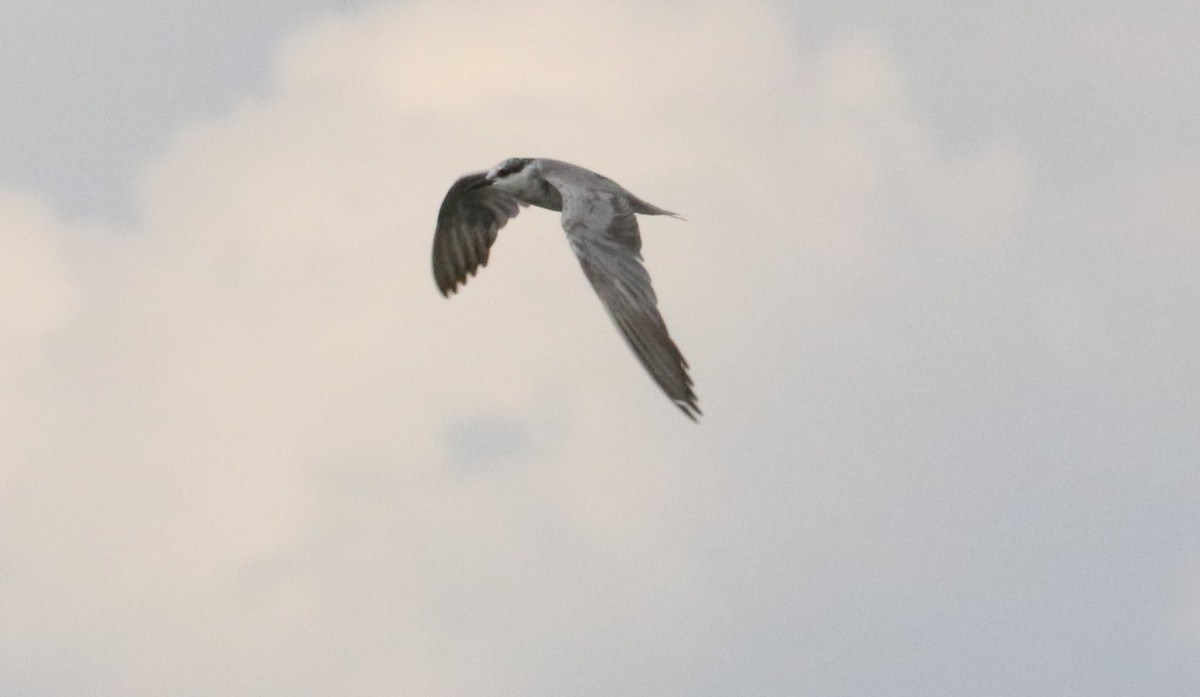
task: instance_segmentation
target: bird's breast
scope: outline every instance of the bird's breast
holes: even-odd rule
[[[561,211],[563,206],[562,196],[556,188],[543,180],[537,186],[531,187],[523,192],[521,198],[529,204],[555,211]]]

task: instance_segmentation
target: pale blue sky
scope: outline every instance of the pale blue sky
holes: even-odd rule
[[[873,695],[1192,695],[1200,693],[1200,322],[1200,91],[1200,28],[1188,3],[723,3],[215,2],[16,3],[0,6],[0,294],[0,693],[28,695]],[[453,178],[511,155],[555,156],[595,168],[688,221],[643,220],[644,253],[668,324],[692,366],[704,418],[691,425],[655,389],[612,329],[570,255],[554,215],[530,209],[501,234],[488,267],[450,302],[437,295],[427,263],[436,208]]]

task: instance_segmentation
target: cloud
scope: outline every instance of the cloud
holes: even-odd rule
[[[0,473],[1,673],[28,694],[633,694],[871,692],[898,676],[913,692],[972,691],[961,665],[986,665],[1006,688],[1022,686],[1001,663],[1024,665],[1045,685],[1059,676],[1045,658],[1059,638],[1107,656],[1120,649],[1093,637],[1105,618],[1073,612],[1079,603],[1131,599],[1060,566],[1100,573],[1154,531],[1145,524],[1109,548],[1077,541],[1137,521],[1140,508],[1103,505],[1118,485],[1153,499],[1187,473],[1143,483],[1100,445],[1129,445],[1101,427],[1164,411],[1137,377],[1109,381],[1110,358],[1086,347],[1144,324],[1131,314],[1106,321],[1088,291],[1095,275],[1046,254],[1046,243],[1097,260],[1062,235],[1036,239],[1038,162],[1016,142],[983,141],[949,151],[911,96],[908,74],[884,38],[858,33],[800,47],[776,4],[697,5],[405,3],[310,22],[281,47],[273,90],[183,129],[139,173],[135,222],[127,229],[81,232],[33,197],[0,197],[0,244],[20,272],[0,287],[20,300],[0,314],[5,362],[0,410],[15,426]],[[706,418],[698,428],[679,415],[628,354],[578,270],[550,212],[527,209],[499,239],[489,266],[450,302],[437,295],[428,266],[435,207],[454,177],[512,155],[549,155],[587,164],[690,220],[643,220],[644,251],[669,325],[692,364]],[[1188,446],[1185,428],[1137,428],[1129,438]],[[1144,397],[1143,409],[1091,398],[1116,384]],[[1151,599],[1132,594],[1146,618],[1121,620],[1135,630],[1159,619]],[[1178,233],[1156,270],[1195,246]],[[1140,248],[1121,226],[1109,225],[1112,243]],[[1181,197],[1162,195],[1177,214],[1196,216]],[[1062,629],[1029,630],[1044,613]],[[1076,371],[1090,355],[1102,369]],[[1172,289],[1195,289],[1181,274]]]
[[[52,213],[33,196],[7,193],[0,197],[0,219],[6,223],[0,234],[0,256],[7,260],[9,268],[0,282],[0,295],[6,299],[0,310],[0,370],[19,361],[31,360],[36,349],[55,328],[68,320],[74,305],[74,291],[62,258],[58,236],[67,226],[53,218]]]

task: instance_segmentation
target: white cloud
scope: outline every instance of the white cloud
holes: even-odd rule
[[[1034,522],[1080,524],[1053,494],[1057,485],[1093,492],[1068,452],[1094,431],[1070,421],[1092,404],[1059,388],[1061,354],[1137,323],[1060,325],[1083,285],[1027,263],[1037,166],[1017,143],[982,141],[959,153],[942,148],[909,95],[904,67],[881,39],[859,33],[809,48],[791,42],[779,7],[766,3],[646,8],[639,4],[412,2],[310,23],[282,48],[273,92],[182,130],[140,175],[134,228],[84,236],[29,197],[0,197],[0,242],[18,270],[0,338],[41,361],[25,372],[0,372],[0,412],[16,425],[0,475],[1,672],[27,691],[54,694],[674,694],[746,690],[755,694],[860,693],[887,683],[883,673],[848,671],[864,653],[912,673],[924,658],[929,672],[903,675],[910,685],[937,687],[959,661],[1038,659],[1021,647],[1022,627],[1001,618],[993,636],[965,636],[996,612],[994,591],[1034,615],[1019,594],[1042,573],[1036,553],[1072,558],[1071,538],[1045,536],[1013,507],[1030,507]],[[437,295],[428,266],[431,231],[440,196],[459,173],[517,154],[559,156],[594,167],[690,221],[644,220],[646,257],[673,333],[692,363],[706,419],[691,425],[656,390],[612,329],[560,236],[554,214],[528,209],[500,236],[489,267],[450,302]],[[1066,618],[1067,631],[1087,637],[1094,623]],[[1043,308],[1047,288],[1062,304]]]
[[[67,233],[66,226],[52,215],[34,196],[0,193],[0,218],[5,224],[0,230],[0,258],[5,259],[6,271],[0,278],[0,296],[5,300],[0,306],[0,373],[13,369],[40,347],[47,335],[68,319],[74,305],[74,291],[62,258],[58,234]]]

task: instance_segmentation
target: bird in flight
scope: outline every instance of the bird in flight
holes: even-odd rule
[[[652,378],[680,410],[695,422],[700,411],[686,361],[669,334],[657,307],[657,299],[640,254],[641,240],[635,214],[681,216],[646,202],[604,176],[573,164],[545,158],[509,158],[487,172],[475,172],[461,177],[450,188],[440,207],[433,244],[432,261],[435,282],[446,298],[488,261],[489,251],[499,231],[526,204],[562,212],[561,222],[569,243],[586,275],[614,323]]]

